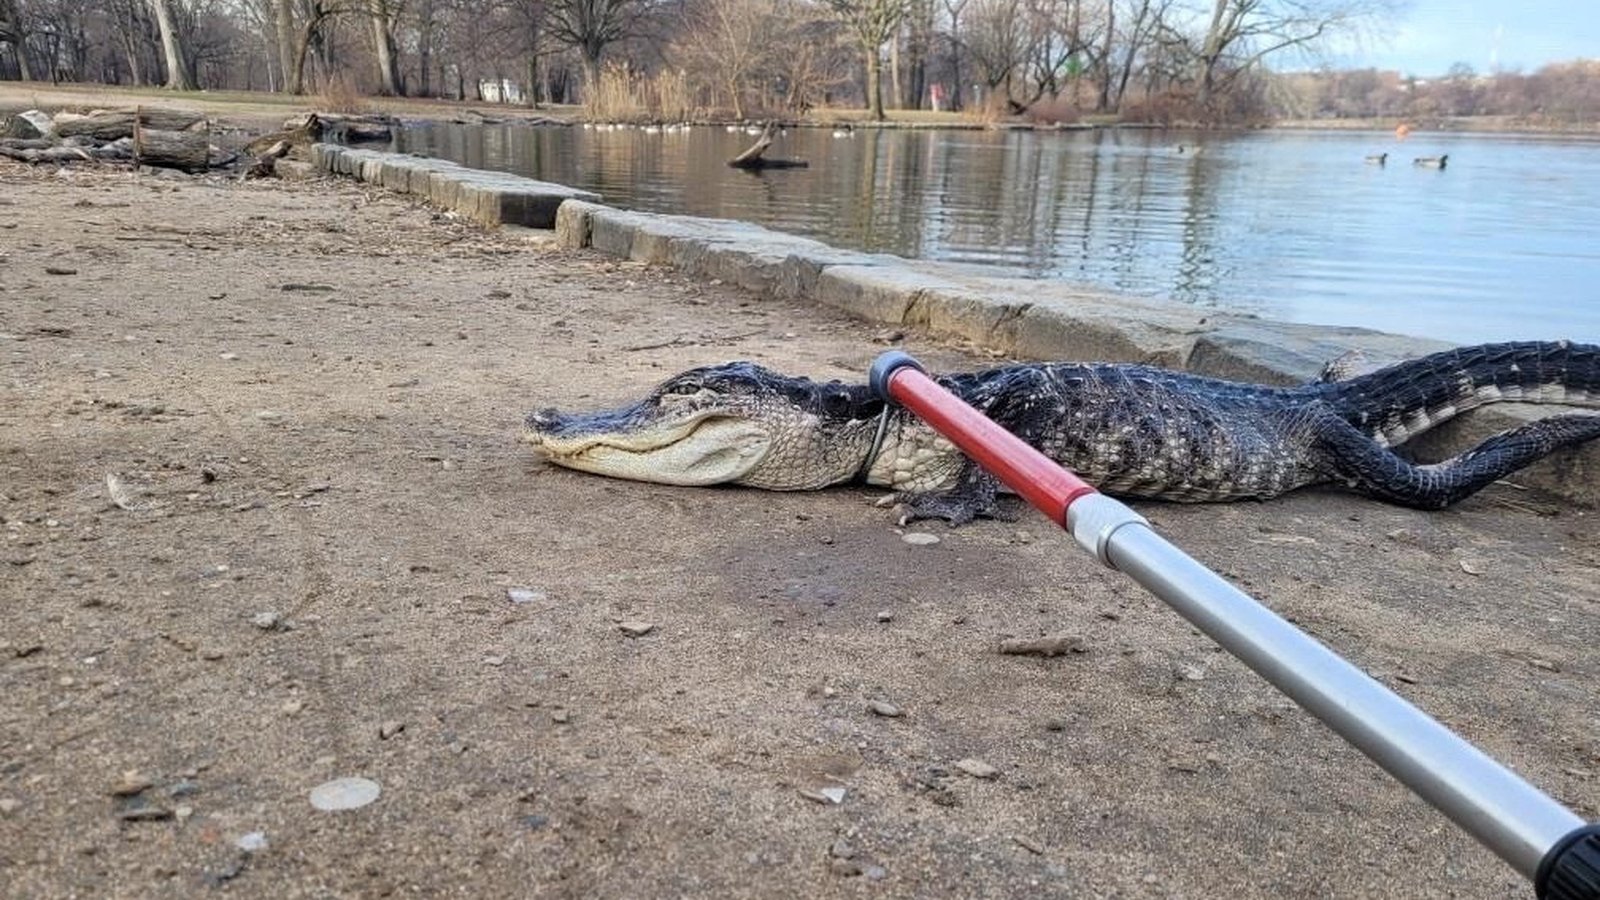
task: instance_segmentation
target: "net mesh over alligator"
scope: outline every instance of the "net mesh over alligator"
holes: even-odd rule
[[[1560,413],[1496,435],[1459,455],[1433,464],[1416,464],[1390,449],[1471,408],[1499,400],[1600,408],[1600,346],[1561,342],[1521,342],[1454,348],[1346,380],[1323,380],[1288,388],[1233,382],[1141,365],[1054,363],[1016,365],[938,378],[942,384],[1038,449],[1109,494],[1190,502],[1269,498],[1306,485],[1336,482],[1390,502],[1423,509],[1443,508],[1559,449],[1600,437],[1600,414]],[[894,489],[914,517],[942,517],[958,522],[991,513],[997,483],[913,414],[883,405],[868,386],[785,376],[746,361],[690,370],[673,377],[631,406],[589,414],[538,411],[526,419],[523,437],[556,464],[617,477],[671,484],[730,483],[777,490],[808,490],[858,479]]]

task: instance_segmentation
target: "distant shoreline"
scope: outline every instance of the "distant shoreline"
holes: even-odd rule
[[[1560,123],[1545,121],[1531,121],[1523,117],[1507,116],[1465,116],[1416,119],[1381,117],[1281,119],[1264,127],[1273,130],[1365,131],[1393,131],[1402,124],[1408,125],[1413,133],[1476,133],[1541,135],[1600,139],[1600,122],[1580,123]]]

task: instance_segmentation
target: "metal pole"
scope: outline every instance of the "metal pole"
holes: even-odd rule
[[[1600,899],[1600,825],[1586,825],[1581,818],[1156,534],[1142,517],[1125,505],[1093,490],[1070,473],[1033,484],[1013,482],[1045,467],[1066,471],[934,382],[910,356],[895,351],[880,356],[872,368],[872,384],[882,398],[904,405],[1072,533],[1078,543],[1108,566],[1123,571],[1502,858],[1534,883],[1537,897],[1582,900]]]

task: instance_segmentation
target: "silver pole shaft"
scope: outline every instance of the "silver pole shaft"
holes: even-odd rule
[[[1159,536],[1132,509],[1103,495],[1092,495],[1076,501],[1068,511],[1068,529],[1106,564],[1127,574],[1325,724],[1531,880],[1546,853],[1561,839],[1586,823],[1578,816]]]

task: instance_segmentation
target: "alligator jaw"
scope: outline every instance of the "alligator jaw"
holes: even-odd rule
[[[736,481],[763,462],[772,443],[766,431],[745,418],[709,416],[666,427],[583,434],[567,437],[540,430],[531,418],[522,439],[542,452],[549,463],[606,476],[659,483],[690,486],[703,486]]]

